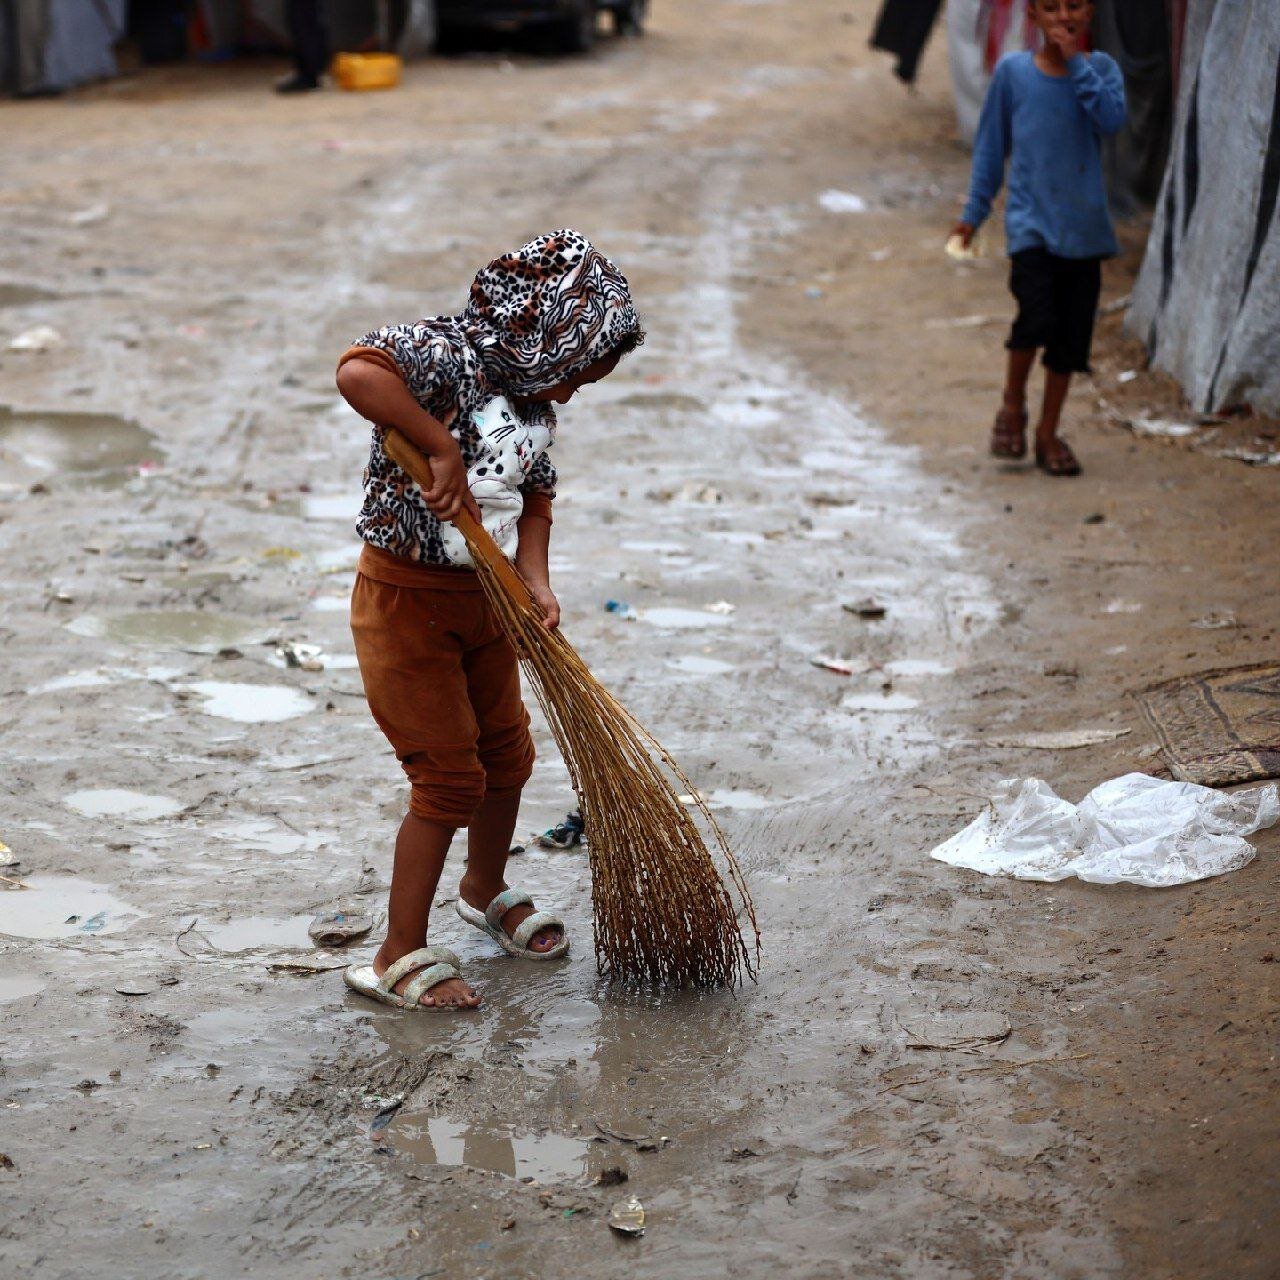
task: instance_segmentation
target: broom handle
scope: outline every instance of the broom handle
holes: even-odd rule
[[[464,505],[453,522],[464,537],[473,556],[481,558],[492,567],[508,595],[521,605],[534,607],[527,585],[520,574],[501,551],[490,534]],[[424,492],[433,486],[434,478],[427,457],[394,427],[384,427],[383,450]]]

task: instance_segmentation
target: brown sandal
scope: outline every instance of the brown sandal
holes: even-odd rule
[[[1053,453],[1046,452],[1037,441],[1035,452],[1035,465],[1049,475],[1057,477],[1069,477],[1081,474],[1081,467],[1078,460],[1065,440],[1055,439]]]
[[[996,414],[992,432],[990,446],[990,453],[997,458],[1018,460],[1025,457],[1027,450],[1025,435],[1028,419],[1026,411],[1011,412],[1003,408]]]

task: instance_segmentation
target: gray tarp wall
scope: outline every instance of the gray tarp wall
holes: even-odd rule
[[[117,73],[113,45],[124,33],[126,0],[0,0],[0,89],[26,91],[67,89],[91,80],[107,78]]]
[[[1153,366],[1177,377],[1194,408],[1205,413],[1242,402],[1267,413],[1280,412],[1280,221],[1276,213],[1280,188],[1280,0],[1191,0],[1188,6],[1173,143],[1128,321],[1129,330],[1146,342]]]

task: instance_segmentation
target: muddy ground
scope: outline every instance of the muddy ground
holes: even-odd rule
[[[949,265],[939,246],[966,180],[939,46],[912,96],[865,47],[870,0],[655,3],[651,33],[570,62],[496,52],[417,64],[396,94],[273,99],[269,64],[149,71],[54,102],[7,106],[0,202],[0,339],[49,323],[65,340],[46,353],[2,353],[0,833],[30,889],[0,895],[1,1173],[0,1257],[8,1274],[45,1277],[444,1276],[1272,1277],[1279,1273],[1276,936],[1280,838],[1264,833],[1254,863],[1218,880],[1170,891],[990,880],[928,859],[1004,776],[1038,774],[1075,799],[1102,778],[1160,763],[1127,692],[1161,676],[1261,659],[1276,651],[1277,470],[1212,456],[1217,445],[1267,451],[1275,430],[1252,418],[1209,426],[1200,452],[1134,436],[1117,418],[1183,412],[1110,315],[1101,322],[1095,378],[1068,407],[1085,477],[1059,483],[983,456],[1008,311],[997,235],[974,268]],[[344,615],[366,431],[333,394],[335,356],[374,324],[456,309],[474,267],[539,230],[568,224],[591,234],[629,273],[651,333],[644,348],[562,414],[553,570],[570,637],[711,796],[748,872],[765,933],[760,983],[738,994],[619,993],[594,973],[586,860],[579,852],[528,852],[511,877],[566,913],[576,945],[568,961],[536,972],[499,956],[450,911],[459,860],[447,869],[433,936],[459,950],[487,1003],[476,1016],[402,1016],[352,997],[304,932],[314,911],[343,903],[381,910],[404,782],[364,708]],[[544,829],[573,803],[542,726],[522,828]],[[997,745],[1026,730],[1128,729],[1104,747],[1048,753]],[[642,1240],[609,1232],[608,1206],[634,1192],[649,1213]],[[275,651],[287,639],[323,647],[323,671],[286,668]],[[1008,1023],[1008,1038],[963,1049],[910,1047]],[[854,618],[840,603],[872,595],[888,607],[883,621]],[[864,661],[849,678],[810,665],[819,653]],[[822,209],[828,188],[861,195],[860,214]],[[1106,298],[1127,293],[1133,253],[1109,269]],[[1237,617],[1227,629],[1191,626],[1210,612]]]

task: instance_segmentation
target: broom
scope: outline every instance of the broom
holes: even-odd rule
[[[599,682],[560,630],[548,631],[524,581],[480,523],[464,508],[456,519],[489,602],[518,655],[568,769],[588,833],[597,964],[601,972],[619,980],[709,987],[737,985],[746,975],[754,979],[760,941],[753,904],[738,865],[718,824],[673,758]],[[434,482],[427,458],[395,429],[386,428],[383,437],[384,452],[425,491]],[[720,877],[708,843],[672,781],[688,792],[727,867],[729,883]],[[743,913],[753,936],[748,944],[738,918]]]

